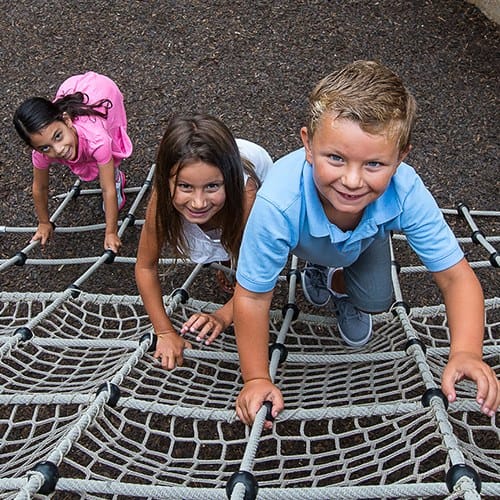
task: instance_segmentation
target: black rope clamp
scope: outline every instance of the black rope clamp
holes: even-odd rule
[[[43,495],[47,495],[53,493],[55,490],[56,485],[59,479],[59,475],[58,468],[53,462],[47,461],[43,461],[36,464],[32,470],[40,473],[43,477],[43,483],[38,492]]]
[[[73,185],[70,191],[74,194],[72,194],[72,199],[74,199],[80,196],[81,190],[81,185],[79,184],[77,185]]]
[[[426,353],[426,345],[419,339],[413,338],[415,339],[411,339],[406,343],[405,348],[405,352],[409,353],[408,352],[409,348],[413,345],[419,345],[424,354]]]
[[[287,282],[290,282],[290,280],[292,276],[296,276],[297,280],[301,279],[301,273],[299,270],[295,269],[291,270],[290,270],[287,275]]]
[[[453,492],[454,487],[460,478],[464,477],[468,477],[474,481],[477,492],[480,493],[481,491],[481,486],[482,486],[480,477],[476,470],[469,466],[465,464],[454,464],[448,471],[446,475],[446,484],[450,493]]]
[[[445,409],[448,409],[449,402],[448,401],[441,389],[437,388],[433,388],[426,390],[422,396],[422,405],[425,407],[429,407],[432,399],[436,398],[440,399],[443,403]]]
[[[275,350],[278,350],[280,354],[279,359],[279,365],[280,365],[287,359],[288,351],[285,345],[281,343],[276,342],[269,346],[269,359],[271,360],[273,354]]]
[[[14,264],[17,266],[23,266],[25,263],[27,259],[27,256],[24,252],[20,251],[14,256],[18,258],[17,259]]]
[[[500,268],[500,256],[498,252],[494,252],[489,256],[489,260],[492,266],[496,268]]]
[[[465,219],[465,212],[468,212],[469,210],[468,206],[465,204],[461,202],[459,202],[456,206],[457,211],[460,216],[464,219]]]
[[[226,484],[226,494],[228,499],[230,499],[235,486],[237,483],[241,483],[245,486],[245,491],[244,500],[255,500],[257,496],[258,490],[258,484],[254,476],[250,472],[246,471],[240,471],[234,473],[230,478]]]
[[[283,318],[285,317],[288,310],[291,309],[294,311],[293,318],[292,316],[292,321],[294,321],[298,318],[300,311],[297,305],[293,303],[288,303],[283,306],[282,311]]]
[[[175,297],[179,295],[181,298],[181,303],[185,304],[184,303],[189,299],[189,295],[187,291],[185,289],[181,288],[178,288],[174,290],[172,294],[172,297]]]
[[[21,335],[21,341],[26,341],[30,340],[33,336],[32,330],[27,327],[20,327],[15,330],[13,335]]]
[[[156,350],[157,338],[158,337],[152,333],[155,333],[151,331],[142,335],[139,341],[139,344],[142,344],[148,341],[150,342],[147,352],[152,352]]]
[[[109,382],[103,382],[96,392],[97,395],[104,391],[108,392],[108,399],[107,404],[111,407],[115,407],[121,395],[121,392],[118,386]]]
[[[130,227],[131,226],[135,225],[136,219],[136,218],[135,214],[129,212],[125,217],[125,219],[128,219],[129,223]]]
[[[411,310],[410,306],[404,301],[397,301],[393,303],[391,307],[391,310],[394,316],[397,314],[395,310],[398,307],[403,307],[407,315],[408,314],[409,314]]]
[[[107,257],[105,261],[106,264],[111,264],[114,262],[116,255],[116,254],[113,250],[109,249],[108,249],[103,253],[107,255]]]
[[[69,285],[67,289],[70,290],[71,290],[71,294],[72,298],[76,298],[80,295],[81,291],[79,287],[75,284],[74,283],[70,285]]]
[[[266,415],[265,420],[272,422],[274,422],[275,419],[273,415],[272,414],[272,402],[270,401],[265,401],[264,400],[263,405],[266,409]]]

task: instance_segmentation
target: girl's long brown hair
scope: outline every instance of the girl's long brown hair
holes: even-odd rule
[[[171,116],[157,153],[154,187],[157,197],[156,228],[161,246],[168,244],[176,257],[188,257],[188,245],[182,230],[182,217],[174,207],[172,201],[173,196],[170,190],[170,179],[177,176],[181,169],[188,164],[200,161],[218,167],[223,175],[226,199],[223,207],[216,216],[215,225],[221,228],[221,244],[233,258],[237,258],[242,236],[244,221],[244,169],[252,177],[258,187],[260,183],[252,167],[245,164],[240,156],[237,144],[230,130],[218,118],[205,114],[182,115],[178,114]]]

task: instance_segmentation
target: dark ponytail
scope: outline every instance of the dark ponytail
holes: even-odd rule
[[[92,104],[88,104],[88,95],[81,92],[66,95],[53,102],[41,97],[33,97],[26,100],[18,107],[14,114],[13,121],[14,126],[18,134],[26,144],[31,145],[30,136],[55,121],[63,121],[63,113],[66,113],[73,119],[78,116],[98,116],[107,119],[108,111],[112,106],[112,102],[108,99],[104,99]]]

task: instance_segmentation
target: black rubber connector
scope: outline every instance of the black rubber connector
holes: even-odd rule
[[[18,258],[17,259],[15,262],[15,265],[18,266],[23,266],[25,263],[27,259],[27,255],[23,252],[19,252],[14,256]]]
[[[131,226],[135,225],[136,218],[135,214],[131,213],[126,213],[128,214],[124,217],[129,220],[129,225]]]
[[[81,291],[79,287],[75,284],[73,283],[66,288],[69,290],[71,290],[71,294],[72,298],[76,298],[80,295]]]
[[[107,257],[105,261],[106,264],[111,264],[114,262],[116,255],[116,254],[113,250],[109,249],[108,249],[104,252],[107,256]]]
[[[480,477],[475,469],[465,464],[454,464],[448,471],[446,475],[446,484],[450,493],[453,492],[454,487],[457,482],[461,478],[465,476],[470,478],[474,481],[477,492],[480,493],[482,485]]]
[[[79,196],[80,196],[81,190],[81,186],[82,185],[72,186],[71,190],[73,193],[72,198],[75,199]]]
[[[408,351],[411,346],[415,345],[419,345],[425,355],[427,347],[426,346],[421,340],[417,339],[412,339],[408,341],[405,346],[405,351],[408,355]]]
[[[290,282],[291,277],[295,275],[297,279],[297,280],[301,279],[301,273],[299,270],[295,269],[294,270],[290,270],[287,275],[287,282]]]
[[[490,254],[489,259],[490,262],[493,267],[498,268],[500,267],[499,259],[499,255],[498,252],[492,252],[494,253]]]
[[[397,314],[395,310],[396,307],[403,307],[405,310],[406,314],[409,314],[411,310],[410,306],[404,301],[396,301],[391,307],[391,309],[393,313],[394,317]]]
[[[228,499],[230,499],[235,486],[237,483],[241,483],[245,486],[245,491],[244,500],[255,500],[257,496],[258,490],[258,484],[254,476],[250,472],[246,471],[240,471],[235,473],[231,476],[226,484],[226,494]]]
[[[429,389],[422,395],[421,403],[425,407],[429,407],[432,399],[435,398],[439,398],[443,403],[446,409],[448,409],[449,402],[448,401],[441,389],[437,388]]]
[[[48,461],[44,461],[36,464],[32,470],[33,470],[43,475],[43,483],[41,487],[37,492],[43,495],[47,495],[53,493],[59,479],[59,475],[58,468],[53,462]]]
[[[284,344],[276,342],[269,346],[269,359],[270,361],[275,350],[278,350],[280,353],[279,359],[279,363],[278,364],[280,365],[287,359],[288,351],[285,345]]]
[[[265,418],[267,421],[274,422],[275,419],[272,414],[272,402],[270,401],[265,401],[264,400],[263,405],[266,409],[266,416]]]
[[[96,394],[100,394],[101,392],[105,391],[109,393],[107,404],[111,407],[115,407],[121,395],[121,392],[119,388],[116,384],[108,383],[110,382],[104,382],[97,390]]]
[[[141,344],[147,341],[151,341],[147,352],[153,352],[156,350],[157,340],[157,336],[150,332],[151,333],[146,333],[142,335],[139,341],[140,345]]]
[[[14,331],[13,335],[21,335],[21,341],[26,341],[30,340],[33,336],[32,330],[27,327],[19,327]]]
[[[289,309],[292,309],[294,312],[292,319],[292,321],[294,321],[298,318],[300,311],[300,310],[296,304],[292,303],[289,303],[284,306],[283,305],[282,312],[283,318],[285,318],[286,314]]]
[[[478,237],[482,236],[481,237],[485,238],[484,233],[480,230],[476,230],[472,233],[471,237],[472,241],[476,244],[480,244],[480,242],[478,238]]]
[[[465,211],[469,211],[469,209],[467,205],[461,202],[459,202],[456,206],[458,213],[464,220],[465,218]]]
[[[181,288],[178,288],[173,291],[172,296],[173,297],[180,295],[181,299],[181,303],[185,304],[184,303],[189,299],[189,295],[187,291],[186,290]]]

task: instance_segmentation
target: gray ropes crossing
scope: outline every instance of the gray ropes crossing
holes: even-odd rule
[[[399,278],[418,288],[423,269],[410,263],[392,271],[396,300],[391,312],[374,316],[374,339],[361,350],[346,349],[339,338],[334,317],[299,310],[300,297],[295,270],[302,264],[293,256],[277,287],[284,306],[271,311],[269,328],[272,340],[270,372],[285,396],[287,405],[270,432],[261,430],[267,413],[264,406],[251,429],[244,426],[236,419],[234,405],[241,386],[236,344],[230,328],[209,346],[198,343],[185,353],[185,365],[168,373],[152,357],[155,340],[139,296],[88,293],[81,288],[88,278],[111,259],[113,266],[131,265],[134,257],[81,257],[90,266],[66,289],[49,293],[0,292],[0,497],[26,499],[53,493],[91,498],[288,499],[376,498],[461,498],[500,497],[500,462],[498,417],[488,418],[479,412],[473,383],[463,382],[458,385],[458,401],[447,406],[439,390],[441,372],[446,362],[449,343],[446,317],[442,304],[408,307]],[[165,299],[165,305],[177,328],[195,311],[211,311],[219,304],[188,296],[211,270],[182,261],[182,266],[191,270]],[[459,211],[473,233],[460,239],[466,246],[474,241],[483,250],[475,261],[493,280],[497,279],[495,239],[477,232],[476,217],[500,216],[492,211],[475,214],[463,207],[446,215],[454,218]],[[490,297],[485,301],[486,317],[484,356],[500,373],[500,297]],[[394,262],[405,252],[406,239],[394,235]],[[9,273],[20,257],[15,256],[0,263],[0,270]],[[144,193],[139,190],[129,213],[133,214]],[[24,259],[24,266],[45,264],[37,259]],[[162,262],[169,267],[173,261],[167,258]],[[27,257],[30,248],[20,251]],[[127,217],[120,228],[133,218]]]

